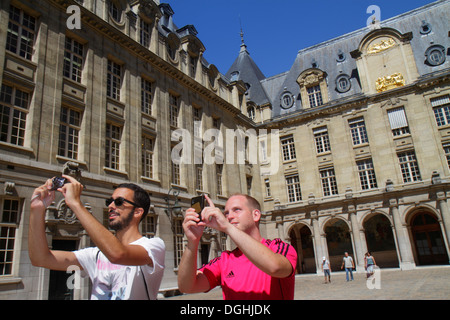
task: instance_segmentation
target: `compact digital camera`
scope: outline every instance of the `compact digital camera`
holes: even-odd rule
[[[54,191],[55,191],[60,188],[63,187],[64,184],[69,183],[71,183],[66,178],[60,177],[54,177],[52,180],[52,188],[49,190]]]

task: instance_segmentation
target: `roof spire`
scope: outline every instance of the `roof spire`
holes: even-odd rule
[[[240,24],[240,28],[241,32],[240,33],[242,45],[245,45],[244,38],[244,34],[242,26],[242,22],[240,16],[239,17]]]
[[[247,46],[245,44],[244,38],[244,34],[243,30],[242,23],[240,15],[239,14],[240,28],[241,44],[241,52],[246,51],[247,51]]]

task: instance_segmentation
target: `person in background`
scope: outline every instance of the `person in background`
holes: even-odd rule
[[[324,273],[324,278],[325,276],[324,282],[326,285],[327,281],[327,276],[328,278],[328,283],[331,283],[331,271],[330,262],[325,258],[327,257],[323,257],[322,264],[322,270]]]
[[[367,252],[364,257],[366,274],[367,278],[371,277],[374,273],[374,266],[376,266],[376,262],[374,257],[372,256],[370,252]]]
[[[342,270],[345,266],[346,276],[346,280],[349,281],[349,273],[351,277],[351,281],[353,281],[354,280],[352,271],[355,267],[353,259],[350,255],[349,257],[348,251],[347,253],[346,251],[343,260],[343,262],[341,268]]]

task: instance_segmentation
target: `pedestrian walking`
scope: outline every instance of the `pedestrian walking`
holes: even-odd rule
[[[376,266],[376,262],[374,257],[372,256],[370,252],[367,252],[365,255],[364,262],[365,260],[365,266],[366,274],[367,278],[371,277],[374,273],[374,266]]]
[[[325,258],[327,257],[323,257],[322,266],[322,270],[324,273],[324,282],[326,285],[327,281],[327,276],[328,278],[328,283],[331,283],[331,271],[330,262]]]
[[[346,276],[346,280],[349,281],[349,273],[351,277],[351,281],[353,281],[353,274],[352,272],[355,267],[353,259],[351,256],[349,256],[348,252],[345,252],[345,257],[344,255],[343,262],[341,268],[342,270],[345,266]]]

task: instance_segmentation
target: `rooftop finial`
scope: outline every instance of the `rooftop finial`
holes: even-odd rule
[[[243,31],[241,18],[239,15],[240,27],[241,32],[240,33],[242,45],[245,45],[244,38],[244,33]]]

